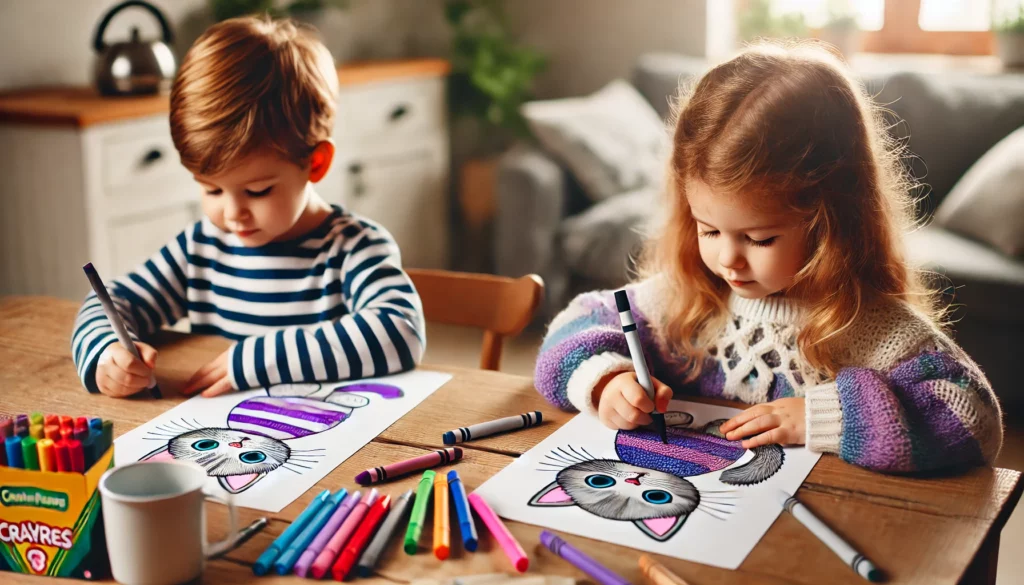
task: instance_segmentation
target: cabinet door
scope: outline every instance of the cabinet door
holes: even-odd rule
[[[180,232],[198,219],[201,212],[197,202],[187,205],[170,208],[157,213],[121,218],[111,222],[109,232],[111,267],[98,267],[102,274],[108,274],[112,276],[120,276],[134,269],[158,251]]]
[[[404,150],[392,149],[384,151],[350,154],[344,157],[344,188],[342,194],[342,204],[355,213],[380,223],[392,234],[400,247],[404,266],[422,268],[446,268],[449,262],[449,213],[447,191],[447,152],[437,144],[425,143],[420,146],[412,146]]]

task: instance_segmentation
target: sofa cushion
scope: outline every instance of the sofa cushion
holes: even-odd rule
[[[963,305],[965,312],[973,316],[982,316],[1001,323],[1013,322],[1024,323],[1024,262],[1006,256],[984,244],[973,241],[936,225],[930,225],[907,235],[908,255],[912,263],[925,269],[937,272],[941,276],[948,293],[953,293],[954,302]]]
[[[1024,256],[1024,127],[1021,127],[999,142],[977,161],[957,183],[935,213],[935,223],[953,231],[991,245],[1009,256],[1019,257]]]
[[[608,283],[623,283],[628,281],[633,264],[639,252],[657,201],[656,189],[647,188],[614,196],[563,222],[561,233],[561,249],[567,265],[573,272],[588,279]]]
[[[596,202],[659,182],[664,171],[664,155],[667,151],[667,133],[663,122],[647,101],[625,80],[616,80],[588,97],[529,102],[522,107],[522,113],[544,150],[563,163],[577,179],[590,199]]]

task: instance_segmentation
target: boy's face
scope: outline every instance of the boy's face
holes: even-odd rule
[[[741,197],[713,192],[709,186],[700,181],[687,180],[686,193],[691,212],[697,223],[697,233],[701,258],[708,269],[728,283],[734,293],[743,298],[761,298],[781,291],[789,287],[806,261],[806,232],[796,217],[784,214],[771,214],[756,210]]]
[[[307,184],[310,178],[310,171],[282,158],[278,154],[258,152],[245,157],[232,167],[215,175],[195,175],[195,179],[203,187],[202,208],[207,217],[218,227],[237,236],[245,247],[255,247],[300,236],[301,226],[298,221],[308,204]]]

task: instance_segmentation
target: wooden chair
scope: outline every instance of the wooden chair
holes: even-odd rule
[[[500,364],[503,338],[517,335],[530,323],[543,297],[543,282],[538,275],[532,274],[515,279],[483,274],[420,269],[406,269],[422,300],[426,321],[484,329],[480,363],[482,369],[498,371]]]

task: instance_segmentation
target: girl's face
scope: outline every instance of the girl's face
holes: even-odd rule
[[[245,247],[261,246],[271,242],[288,240],[302,235],[317,225],[310,225],[310,214],[315,212],[306,186],[311,178],[310,168],[302,168],[274,153],[258,152],[245,157],[232,167],[215,175],[195,175],[196,180],[203,187],[202,208],[207,217],[221,230],[236,235]]]
[[[762,298],[782,291],[791,285],[797,272],[803,267],[807,256],[805,231],[798,218],[784,214],[771,214],[754,209],[740,197],[729,194],[714,193],[709,186],[698,180],[690,179],[686,185],[687,200],[696,223],[701,258],[709,270],[727,282],[735,294],[745,298]]]

